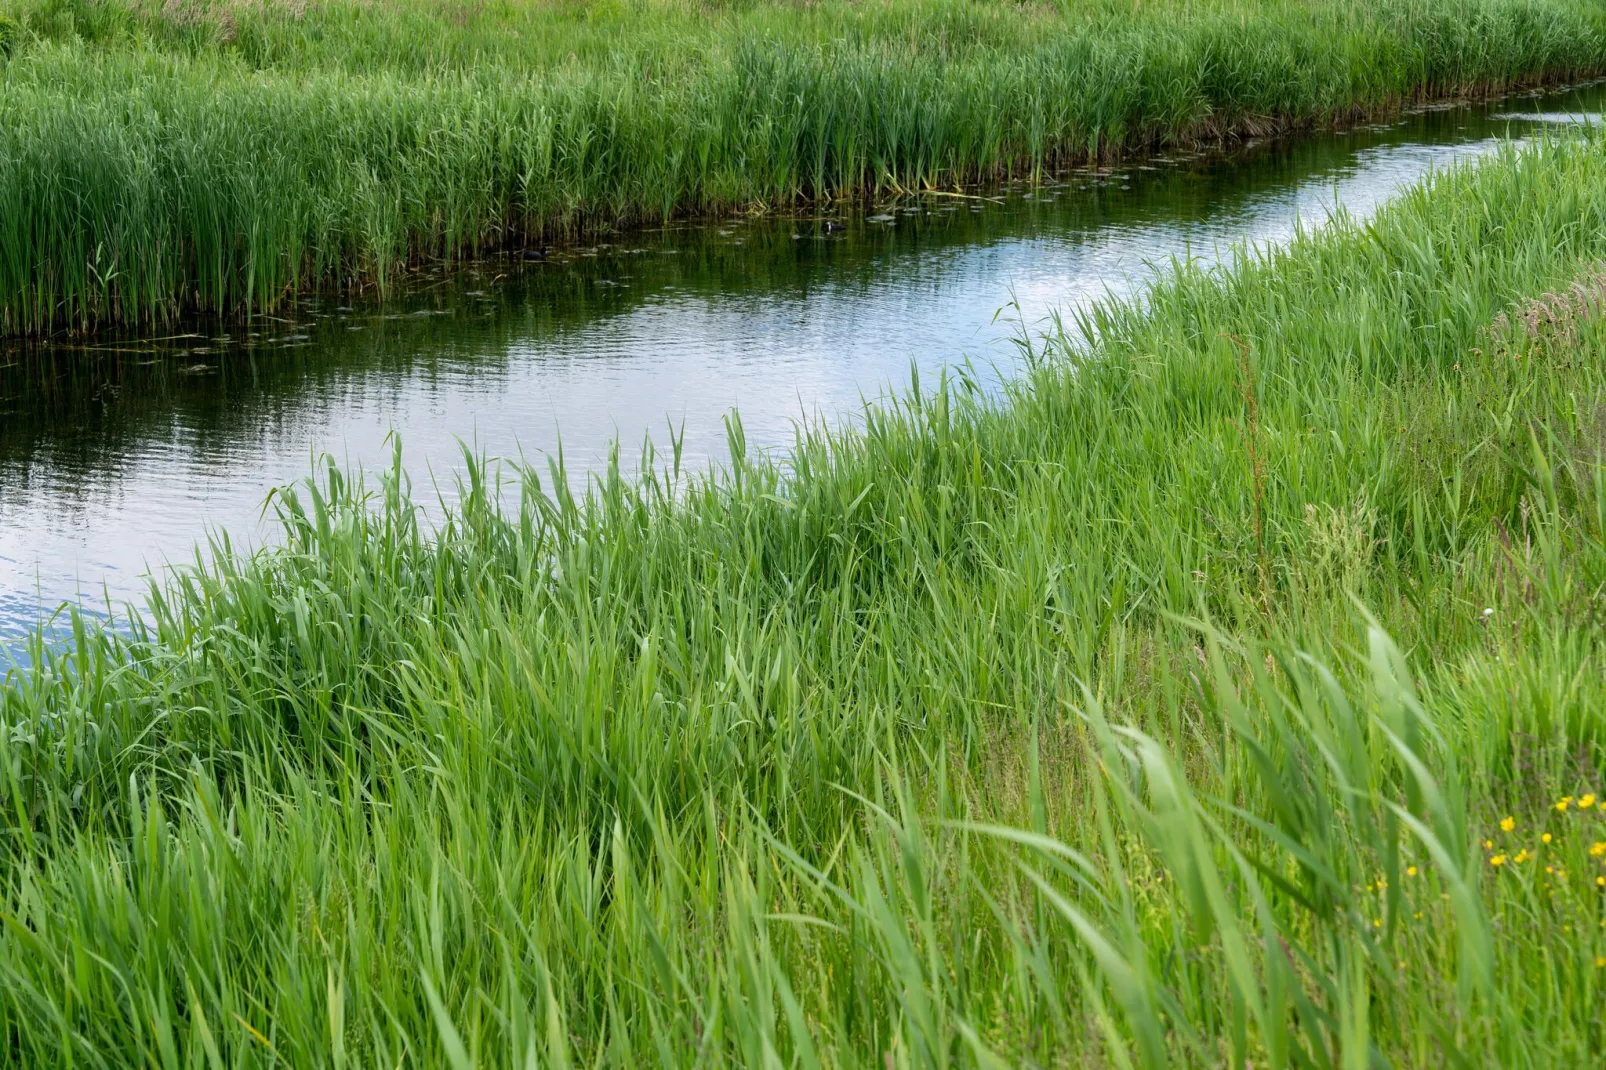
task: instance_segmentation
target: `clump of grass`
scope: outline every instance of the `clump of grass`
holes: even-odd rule
[[[69,643],[38,646],[0,692],[0,1026],[16,1062],[244,1064],[986,1066],[1021,1064],[1562,1065],[1600,1051],[1599,997],[1606,975],[1604,799],[1606,495],[1598,427],[1606,396],[1601,319],[1492,355],[1488,324],[1570,284],[1606,255],[1606,141],[1549,142],[1437,176],[1360,227],[1345,222],[1212,273],[1184,267],[1138,302],[1100,305],[1004,401],[989,401],[962,377],[920,385],[852,431],[804,436],[785,465],[745,454],[734,418],[730,466],[695,479],[649,460],[639,480],[610,470],[577,497],[564,475],[469,464],[460,508],[426,531],[400,464],[360,481],[332,467],[278,498],[283,547],[246,558],[219,542],[119,634],[72,619]],[[1240,353],[1224,330],[1252,349],[1258,469],[1246,457]]]
[[[1343,120],[1423,99],[1599,72],[1606,49],[1606,14],[1584,0],[1448,0],[1312,4],[1290,0],[1016,7],[961,0],[898,0],[890,4],[750,5],[728,10],[652,0],[578,11],[542,3],[483,7],[414,3],[153,3],[140,0],[12,0],[30,43],[6,66],[0,111],[0,330],[16,332],[158,322],[201,311],[231,314],[271,308],[291,291],[316,285],[383,287],[404,264],[689,214],[764,209],[796,201],[1030,175],[1061,163],[1144,147]]]

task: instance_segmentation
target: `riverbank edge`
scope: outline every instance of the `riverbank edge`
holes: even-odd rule
[[[571,214],[561,224],[507,230],[500,239],[464,243],[464,249],[448,254],[411,254],[391,267],[394,278],[381,281],[372,272],[335,283],[318,279],[280,291],[271,304],[231,311],[187,309],[159,322],[133,326],[106,318],[84,326],[38,331],[0,331],[0,340],[15,342],[81,341],[100,338],[139,339],[142,329],[236,325],[273,312],[287,302],[310,296],[366,300],[379,306],[406,293],[408,275],[429,271],[433,285],[443,273],[472,266],[506,265],[520,271],[551,254],[601,238],[620,238],[675,227],[712,227],[724,222],[786,214],[815,214],[822,222],[839,209],[871,204],[888,197],[958,194],[981,197],[1010,181],[1009,174],[1029,173],[1025,188],[1038,188],[1047,176],[1132,166],[1158,154],[1177,150],[1222,160],[1252,142],[1289,140],[1330,135],[1431,110],[1450,110],[1545,92],[1558,92],[1606,83],[1606,61],[1594,70],[1549,72],[1538,77],[1474,82],[1447,94],[1422,91],[1370,105],[1357,105],[1335,113],[1243,116],[1223,124],[1207,118],[1175,132],[1155,127],[1093,157],[1067,152],[1052,158],[1034,172],[1029,156],[998,166],[990,176],[948,185],[907,188],[895,184],[844,190],[823,197],[803,196],[776,204],[746,203],[705,210],[677,210],[670,218],[646,220],[628,215]]]

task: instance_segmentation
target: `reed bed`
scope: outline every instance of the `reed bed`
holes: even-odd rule
[[[410,0],[247,3],[243,0],[5,0],[0,69],[0,331],[18,333],[160,323],[198,312],[238,315],[271,308],[293,291],[317,286],[382,287],[409,261],[468,256],[684,214],[753,210],[855,194],[1035,175],[1043,169],[1131,150],[1354,119],[1411,102],[1599,73],[1606,64],[1606,12],[1589,0],[1278,0],[1007,5],[958,0],[713,6],[668,0],[594,4],[431,4]]]
[[[630,479],[611,469],[577,498],[563,473],[471,463],[460,508],[426,531],[404,472],[326,471],[277,497],[284,545],[246,557],[219,540],[118,633],[64,616],[69,642],[44,644],[0,687],[0,1061],[20,1065],[386,1066],[1582,1066],[1602,1049],[1606,950],[1606,617],[1606,376],[1606,139],[1550,141],[1438,175],[1363,225],[1344,222],[1210,273],[1182,264],[1139,303],[1105,305],[1033,348],[1034,370],[1002,400],[983,397],[963,375],[919,385],[851,430],[803,434],[785,463],[747,454],[733,416],[730,463],[709,475],[679,473],[672,448]]]

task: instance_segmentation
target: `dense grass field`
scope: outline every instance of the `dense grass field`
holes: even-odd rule
[[[0,689],[0,1061],[27,1066],[1319,1066],[1585,1066],[1606,1048],[1606,466],[1606,139],[1551,142],[1438,176],[1362,225],[1344,223],[1211,274],[1182,268],[1138,305],[1106,305],[1034,351],[1035,370],[1002,399],[987,400],[963,376],[921,385],[855,430],[804,438],[785,464],[746,455],[733,420],[731,464],[714,475],[605,476],[580,500],[555,475],[523,470],[507,498],[483,465],[443,529],[423,531],[404,474],[328,472],[279,500],[286,544],[265,556],[206,559],[122,637],[85,626]]]
[[[501,2],[414,0],[0,0],[0,332],[29,332],[267,309],[300,287],[383,286],[409,261],[522,248],[583,230],[653,223],[673,214],[774,209],[813,199],[1033,174],[1048,166],[1140,148],[1351,119],[1423,98],[1479,92],[1606,71],[1606,12],[1596,0],[1070,0],[1056,4],[983,0]]]

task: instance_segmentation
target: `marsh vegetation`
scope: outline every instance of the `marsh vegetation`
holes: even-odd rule
[[[923,383],[862,426],[802,437],[785,464],[749,453],[734,419],[726,467],[689,475],[664,456],[638,479],[607,471],[578,497],[561,473],[521,470],[511,502],[471,465],[459,507],[435,530],[422,524],[402,468],[360,482],[334,468],[277,499],[285,545],[261,556],[218,554],[163,591],[123,634],[83,625],[1,689],[0,1025],[9,1059],[26,1064],[993,1066],[1007,1065],[1550,1066],[1585,1062],[1606,1043],[1606,805],[1602,791],[1606,449],[1606,141],[1586,133],[1438,175],[1367,222],[1336,224],[1214,271],[1182,267],[1139,300],[1104,303],[1032,353],[1032,371],[1000,399],[955,378]]]

